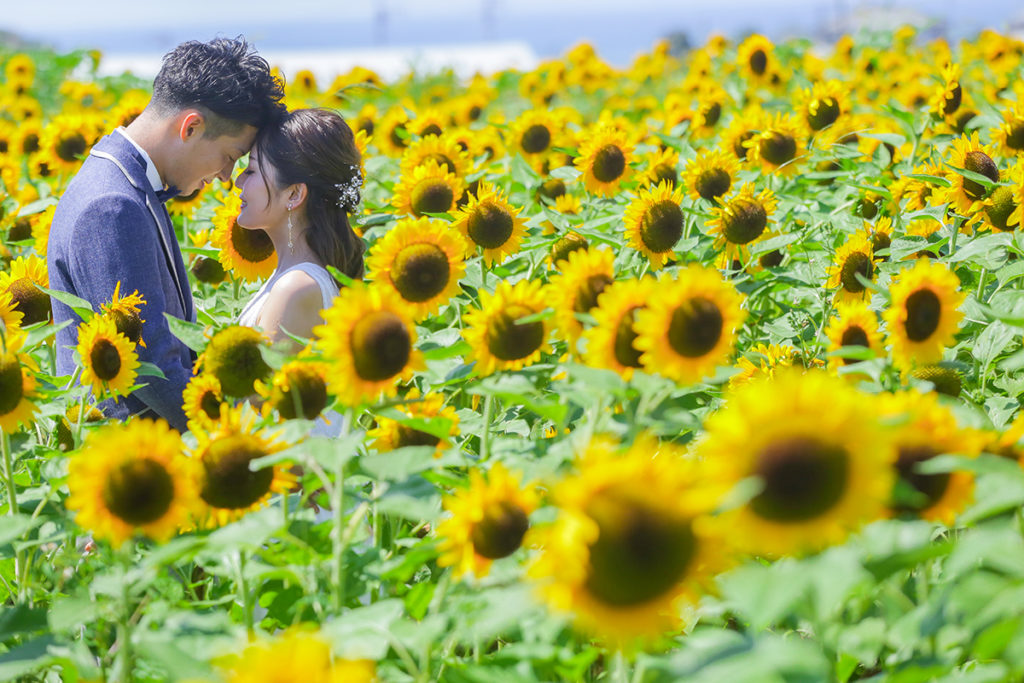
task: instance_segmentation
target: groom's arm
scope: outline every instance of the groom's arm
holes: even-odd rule
[[[177,299],[175,292],[167,292],[162,274],[169,270],[151,215],[145,207],[123,195],[112,194],[96,198],[81,215],[72,232],[69,265],[78,295],[89,301],[98,313],[102,304],[110,301],[115,287],[120,281],[120,292],[125,295],[137,290],[147,303],[141,307],[143,348],[140,344],[136,349],[139,359],[159,367],[167,379],[148,376],[139,379],[147,385],[131,393],[179,431],[187,430],[187,422],[182,405],[182,395],[192,375],[190,351],[170,331],[164,312],[184,318]]]

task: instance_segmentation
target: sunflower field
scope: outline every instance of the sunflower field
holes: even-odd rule
[[[148,102],[148,84],[133,77],[97,77],[98,53],[0,52],[0,257],[0,481],[0,680],[232,683],[301,681],[622,682],[1020,681],[1024,676],[1024,293],[1024,42],[991,32],[954,46],[904,31],[842,38],[834,45],[717,39],[679,56],[660,44],[620,71],[583,44],[527,73],[508,71],[464,81],[449,73],[408,76],[390,84],[363,68],[323,84],[307,71],[287,79],[287,105],[336,108],[355,130],[366,178],[355,226],[368,248],[364,283],[337,275],[343,291],[296,355],[235,322],[241,308],[277,263],[269,237],[237,227],[238,190],[221,182],[168,203],[192,277],[199,322],[169,320],[170,330],[200,356],[183,401],[191,429],[182,435],[157,420],[106,421],[95,403],[150,382],[160,369],[141,360],[147,292],[114,290],[101,309],[48,287],[45,254],[54,205],[91,146],[105,133],[132,120]],[[56,376],[51,295],[81,315],[75,376]],[[337,439],[317,434],[324,417],[344,427]]]

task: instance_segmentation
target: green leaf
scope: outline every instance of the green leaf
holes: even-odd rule
[[[0,655],[0,679],[9,681],[38,669],[48,664],[54,657],[49,651],[51,646],[57,645],[54,635],[46,635],[27,642],[11,650]]]
[[[143,361],[140,361],[137,373],[140,376],[150,376],[157,377],[161,379],[166,379],[166,377],[162,370],[155,364]]]
[[[360,458],[358,462],[360,470],[377,479],[387,481],[402,481],[414,474],[431,468],[434,463],[435,448],[431,446],[408,446],[384,453],[373,455],[366,455]]]
[[[205,348],[208,342],[205,333],[205,328],[201,325],[180,319],[164,312],[171,333],[181,341],[189,348],[200,354]]]
[[[17,604],[12,607],[7,607],[0,611],[0,641],[6,641],[15,635],[38,632],[48,627],[47,608],[34,608],[21,604]]]
[[[979,173],[955,166],[944,161],[944,165],[963,177],[967,179],[975,182],[987,188],[991,188],[997,184],[997,181],[994,181],[986,176]]]
[[[70,293],[44,287],[40,285],[35,285],[41,290],[50,296],[50,297],[59,301],[70,307],[83,322],[88,322],[95,313],[90,302]]]
[[[909,178],[933,184],[939,185],[943,187],[951,187],[952,183],[949,179],[944,177],[925,174],[910,173],[903,176]]]

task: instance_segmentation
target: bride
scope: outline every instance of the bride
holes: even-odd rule
[[[261,328],[273,342],[282,342],[296,353],[301,347],[284,332],[310,339],[314,327],[324,322],[320,311],[329,307],[339,291],[337,283],[325,267],[330,265],[354,280],[363,278],[363,243],[350,226],[347,215],[357,210],[361,188],[360,157],[352,131],[339,114],[325,109],[302,109],[289,112],[278,126],[269,126],[259,134],[250,153],[248,165],[237,180],[242,202],[237,224],[246,229],[263,229],[272,241],[279,260],[275,271],[243,309],[239,319],[240,325]],[[343,426],[339,415],[330,430],[318,424],[313,434],[338,434]]]

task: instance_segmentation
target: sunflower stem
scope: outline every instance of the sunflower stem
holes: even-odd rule
[[[615,683],[629,683],[629,679],[628,666],[621,650],[617,650],[614,655],[612,665],[612,675],[611,680]]]
[[[979,275],[979,280],[977,289],[976,294],[976,299],[979,303],[983,303],[982,300],[982,296],[987,277],[987,268],[982,268]]]
[[[243,612],[243,622],[246,628],[247,637],[249,642],[253,642],[255,638],[252,604],[250,598],[250,593],[247,586],[245,578],[245,563],[246,559],[244,550],[238,550],[235,556],[236,581],[237,589]]]
[[[484,399],[483,422],[481,437],[480,462],[485,462],[489,459],[491,442],[491,424],[493,416],[493,405],[494,399],[492,394],[488,394]]]
[[[0,447],[2,451],[4,483],[7,491],[8,515],[13,516],[17,515],[18,506],[13,473],[13,464],[9,436],[6,430],[0,429]],[[25,592],[23,582],[17,580],[24,562],[20,549],[15,552],[15,569],[14,574],[17,590],[17,597],[12,593],[11,597],[20,603]]]
[[[340,613],[346,601],[346,592],[344,570],[344,555],[346,543],[343,526],[344,518],[344,472],[345,460],[339,457],[335,474],[334,487],[332,500],[333,512],[333,545],[332,590],[333,606],[336,611]],[[347,419],[348,424],[352,424],[352,419]]]
[[[118,555],[121,562],[123,575],[121,583],[122,592],[121,596],[122,602],[118,623],[118,636],[119,648],[117,653],[118,663],[118,680],[124,683],[131,683],[133,679],[134,656],[131,644],[132,618],[133,612],[131,601],[131,584],[128,575],[132,565],[132,543],[127,543],[127,550],[119,550]]]

